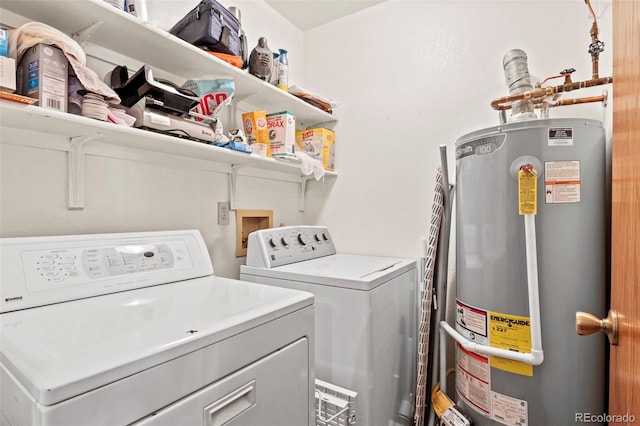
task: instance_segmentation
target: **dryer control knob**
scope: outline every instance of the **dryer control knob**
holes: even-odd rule
[[[269,241],[270,246],[273,248],[275,248],[277,245],[274,239],[272,238],[270,238]]]
[[[328,238],[326,234],[324,233],[323,232],[322,236],[325,241],[328,241]]]
[[[297,239],[300,244],[304,246],[305,244],[306,246],[306,243],[303,238],[301,233],[300,232],[297,236]]]
[[[286,241],[285,237],[283,237],[281,238],[281,242],[284,246],[288,246],[288,242]]]
[[[321,240],[321,238],[319,234],[314,234],[314,237],[317,242],[320,242]]]

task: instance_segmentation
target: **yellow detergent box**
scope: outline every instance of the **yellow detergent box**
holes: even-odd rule
[[[296,143],[299,150],[313,157],[322,161],[323,165],[326,170],[334,170],[334,160],[335,156],[334,152],[335,146],[335,132],[324,128],[315,128],[296,132]]]
[[[267,156],[271,156],[270,144],[268,127],[267,123],[266,112],[262,110],[257,111],[253,111],[242,114],[242,119],[244,131],[249,144],[258,143],[263,143],[267,145]]]
[[[288,111],[281,111],[283,112],[270,113],[266,115],[269,134],[271,152],[271,156],[276,157],[295,158],[295,117],[293,113]]]

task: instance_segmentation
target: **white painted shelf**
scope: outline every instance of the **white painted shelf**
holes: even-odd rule
[[[25,105],[0,99],[0,129],[12,128],[64,136],[70,141],[68,150],[70,158],[69,181],[70,192],[69,208],[84,208],[82,189],[84,182],[82,171],[83,163],[83,144],[89,140],[97,140],[104,143],[136,149],[182,157],[215,162],[229,165],[230,183],[230,198],[234,206],[237,173],[239,169],[246,167],[291,175],[293,181],[300,182],[300,211],[304,210],[304,199],[306,183],[309,177],[302,174],[300,163],[295,161],[260,157],[190,140],[139,129],[118,125],[89,118],[31,105]],[[336,177],[337,173],[326,170],[325,176]],[[6,138],[2,137],[2,143],[12,143]]]
[[[95,135],[101,142],[184,157],[218,162],[233,165],[240,165],[301,176],[300,163],[289,160],[264,158],[199,142],[158,133],[114,124],[72,114],[30,105],[23,105],[15,102],[0,100],[0,127],[24,129],[74,138]],[[326,171],[327,175],[336,176],[335,172]]]
[[[53,0],[49,1],[35,0],[3,0],[0,4],[1,8],[32,20],[42,22],[70,35],[78,34],[98,23],[102,23],[89,35],[88,40],[94,44],[147,64],[154,68],[162,69],[185,79],[198,78],[206,74],[234,79],[236,92],[235,97],[236,101],[245,101],[269,112],[288,110],[295,113],[297,128],[307,128],[325,123],[331,123],[337,120],[335,116],[311,105],[209,54],[163,30],[141,21],[135,17],[114,7],[102,0]]]

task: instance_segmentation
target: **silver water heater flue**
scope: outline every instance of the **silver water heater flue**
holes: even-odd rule
[[[503,59],[503,64],[505,79],[511,95],[533,91],[533,86],[528,69],[527,56],[523,50],[517,49],[512,49],[506,53]],[[533,103],[528,99],[513,101],[512,108],[511,121],[518,121],[536,119],[537,117],[534,111]]]

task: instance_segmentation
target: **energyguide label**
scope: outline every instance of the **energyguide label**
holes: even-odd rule
[[[493,356],[487,356],[470,351],[457,343],[456,358],[456,388],[459,396],[472,408],[486,417],[508,426],[528,426],[527,401],[522,400],[496,392],[491,387],[491,372],[493,368],[524,376],[533,376],[533,366],[526,363]],[[456,300],[456,329],[468,339],[492,347],[523,353],[531,353],[531,326],[529,317],[485,310],[471,306]]]
[[[523,353],[527,353],[531,352],[531,330],[529,317],[511,315],[495,312],[489,312],[489,334],[490,346],[494,347]],[[491,366],[495,368],[517,374],[528,376],[533,376],[533,366],[524,362],[511,360],[499,357],[491,356]]]

